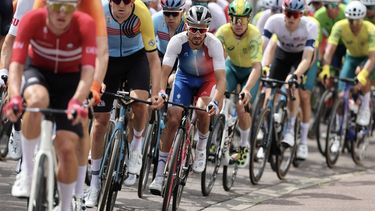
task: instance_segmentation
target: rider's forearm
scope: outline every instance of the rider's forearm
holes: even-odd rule
[[[172,70],[172,67],[171,67],[167,65],[163,65],[162,68],[161,74],[160,87],[161,90],[165,90],[167,86],[169,76]]]
[[[375,64],[375,52],[369,52],[369,56],[367,61],[366,62],[364,66],[364,70],[365,68],[369,73],[370,74],[371,74]]]
[[[330,65],[332,61],[333,56],[335,52],[337,46],[332,44],[328,43],[324,54],[323,60],[323,64],[326,65]]]
[[[244,85],[244,89],[245,89],[249,91],[251,90],[259,79],[261,72],[261,64],[258,62],[253,64],[253,68],[249,76],[245,86]],[[254,95],[253,97],[255,97]]]
[[[221,102],[223,98],[226,89],[226,85],[225,72],[224,70],[215,70],[216,86],[216,91],[213,99],[219,102]]]
[[[7,34],[4,41],[1,51],[1,63],[3,67],[0,67],[1,68],[9,69],[11,59],[12,51],[13,44],[15,40],[15,36],[8,34]]]
[[[314,51],[315,50],[311,50],[306,49],[303,53],[302,58],[297,68],[294,73],[295,74],[299,77],[303,76],[305,72],[307,72],[311,65],[313,59]]]
[[[160,77],[161,73],[160,60],[157,51],[155,51],[147,53],[147,57],[149,62],[150,68],[151,79],[152,87],[152,96],[158,95],[158,94],[160,90]]]
[[[80,80],[77,87],[76,91],[73,97],[73,98],[77,99],[81,102],[82,102],[88,97],[90,90],[91,85],[93,80],[94,72],[94,67],[90,65],[86,65],[82,67],[82,68]]]
[[[9,73],[8,82],[9,80],[8,90],[10,97],[18,96],[22,93],[20,93],[20,89],[22,78],[24,67],[24,65],[16,62],[12,62],[9,67]]]
[[[108,59],[109,54],[108,53],[108,46],[107,37],[103,37],[101,36],[96,38],[97,44],[97,52],[96,63],[95,67],[94,80],[99,81],[97,82],[101,83],[103,82],[107,71]]]

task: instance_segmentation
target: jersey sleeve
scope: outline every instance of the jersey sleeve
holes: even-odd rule
[[[317,42],[318,38],[318,25],[314,22],[311,20],[309,20],[308,29],[308,37],[305,44],[305,49],[312,50],[316,49],[315,48],[315,42]]]
[[[253,63],[253,64],[262,61],[262,57],[263,53],[262,51],[263,45],[260,33],[258,32],[260,31],[256,31],[255,35],[254,33],[254,37],[250,42],[250,48],[252,53],[251,54],[251,59]]]
[[[375,25],[374,25],[370,23],[369,25],[368,23],[369,27],[369,33],[368,37],[369,35],[368,42],[369,42],[368,47],[369,48],[368,51],[371,52],[375,51]]]
[[[95,23],[93,19],[87,15],[81,14],[84,15],[79,22],[82,40],[82,57],[81,62],[82,66],[85,65],[90,65],[94,67],[95,67],[96,51],[96,41],[95,30],[96,28]]]
[[[268,43],[274,33],[274,27],[276,20],[275,21],[274,17],[276,15],[272,16],[266,21],[262,35],[263,39],[263,43],[264,41],[266,45],[266,47]]]
[[[338,45],[340,39],[342,35],[341,22],[336,22],[338,23],[335,23],[333,27],[330,35],[328,39],[328,43],[335,45]]]
[[[12,56],[11,62],[16,62],[21,64],[25,64],[26,58],[28,54],[28,49],[30,41],[34,33],[35,28],[37,28],[33,25],[39,21],[35,21],[33,17],[35,13],[31,14],[29,13],[23,17],[19,24],[19,29],[15,41],[13,45]]]
[[[20,21],[24,14],[31,10],[33,6],[33,0],[18,0],[16,11],[13,17],[8,34],[15,36],[16,36],[18,30],[18,26]]]
[[[167,46],[167,48],[163,58],[163,65],[167,65],[168,66],[173,67],[175,62],[177,58],[179,53],[180,53],[182,48],[182,44],[180,42],[179,35],[177,35],[172,37]]]
[[[141,24],[140,29],[144,46],[146,51],[148,51],[148,52],[156,50],[157,48],[155,39],[154,28],[151,15],[146,6],[141,2],[141,4],[136,4],[136,6],[140,6],[142,11],[140,12]],[[137,1],[139,0],[135,0]]]
[[[209,50],[209,54],[212,58],[214,71],[220,70],[224,70],[225,68],[225,64],[224,51],[221,43],[219,40],[219,39],[212,35],[212,39],[210,41]]]
[[[224,36],[224,29],[225,25],[221,26],[216,32],[215,35],[220,41],[220,42],[224,44],[224,39],[225,41]]]

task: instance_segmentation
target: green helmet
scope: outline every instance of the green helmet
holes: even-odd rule
[[[229,6],[229,15],[232,16],[244,16],[249,17],[252,11],[252,5],[247,1],[249,0],[235,0],[231,2]]]

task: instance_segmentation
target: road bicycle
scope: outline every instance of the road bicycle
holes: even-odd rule
[[[105,92],[104,94],[110,95],[116,98],[119,105],[116,110],[115,127],[105,148],[104,154],[99,172],[101,184],[101,188],[99,197],[98,208],[99,211],[105,210],[109,211],[114,209],[115,203],[117,197],[118,191],[120,191],[123,183],[127,175],[127,167],[126,165],[129,158],[128,133],[127,128],[129,121],[128,113],[131,108],[131,104],[136,102],[143,103],[150,105],[151,102],[131,97],[129,92],[121,91],[117,91],[117,93],[113,93]]]
[[[12,127],[13,124],[7,119],[3,117],[2,113],[3,107],[6,104],[8,95],[7,94],[7,87],[5,86],[1,86],[0,89],[0,113],[1,111],[0,120],[0,160],[5,160],[6,157],[8,153],[8,146],[9,138],[11,133]],[[4,81],[4,84],[8,84],[7,83],[8,76],[4,75],[0,77],[2,78],[0,79]]]
[[[285,84],[292,86],[297,86],[297,82],[288,82],[267,78],[261,78],[263,87],[267,87],[271,89],[270,94],[264,105],[265,95],[265,91],[262,91],[256,103],[253,114],[252,125],[250,159],[249,171],[250,179],[253,184],[257,184],[262,176],[266,165],[266,161],[270,162],[272,170],[275,171],[279,179],[284,179],[294,158],[296,148],[296,144],[290,147],[284,145],[280,142],[283,139],[284,129],[286,125],[287,117],[287,110],[288,94],[293,101],[294,99],[293,92],[288,88],[288,93],[283,89],[280,88]]]
[[[193,155],[192,151],[194,131],[195,124],[196,118],[191,118],[193,110],[197,110],[206,112],[206,110],[201,108],[190,106],[186,106],[179,104],[171,102],[166,103],[183,108],[182,114],[182,118],[180,124],[173,141],[172,146],[168,155],[164,172],[164,177],[167,177],[166,182],[162,193],[163,201],[162,210],[165,211],[169,209],[171,200],[173,197],[172,204],[172,210],[177,210],[179,206],[182,196],[183,190],[185,185],[190,171],[191,171],[193,162]]]

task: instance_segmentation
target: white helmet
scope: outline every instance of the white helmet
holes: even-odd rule
[[[346,6],[345,13],[345,17],[349,19],[363,19],[366,15],[366,6],[362,3],[359,1],[352,1]]]
[[[271,9],[281,9],[282,7],[283,0],[264,0],[263,3],[264,7]]]
[[[367,6],[374,6],[375,4],[375,0],[361,0],[362,3]]]

